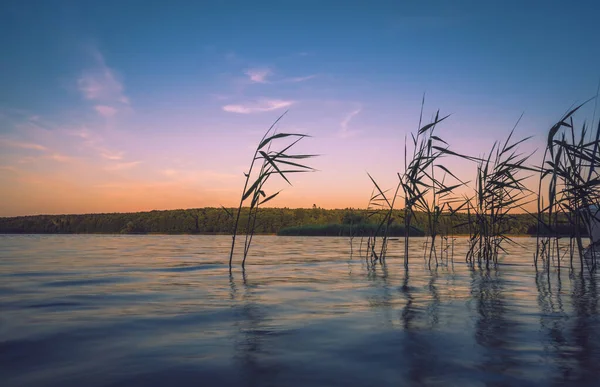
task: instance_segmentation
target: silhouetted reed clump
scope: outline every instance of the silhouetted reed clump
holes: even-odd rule
[[[540,259],[549,272],[552,261],[561,270],[561,254],[558,231],[566,222],[572,231],[569,237],[569,247],[562,257],[568,253],[570,268],[573,268],[575,252],[579,253],[581,270],[586,266],[590,272],[596,271],[597,265],[596,250],[598,246],[592,243],[588,251],[585,251],[583,239],[586,234],[591,236],[595,222],[600,222],[600,214],[597,210],[600,200],[600,121],[595,128],[584,122],[577,130],[572,116],[584,105],[582,104],[567,112],[549,131],[542,164],[539,168],[540,178],[538,188],[538,225],[537,250],[534,259],[536,268]],[[542,194],[546,185],[546,195]]]
[[[367,245],[367,254],[371,257],[371,261],[384,260],[387,249],[387,231],[395,220],[393,216],[397,197],[402,197],[404,204],[403,215],[404,229],[410,230],[413,219],[418,215],[426,218],[424,231],[429,240],[425,243],[428,247],[428,253],[425,257],[430,268],[434,258],[436,265],[440,263],[436,247],[436,243],[440,234],[440,225],[443,216],[452,215],[454,211],[452,206],[460,201],[453,194],[454,190],[465,184],[452,173],[441,161],[446,156],[453,156],[464,157],[450,150],[449,144],[435,133],[436,126],[449,116],[440,117],[438,111],[431,122],[422,126],[422,117],[423,113],[421,108],[419,127],[415,135],[411,133],[412,140],[409,146],[405,137],[404,158],[404,172],[396,174],[399,179],[393,195],[389,198],[385,195],[389,192],[381,189],[373,177],[368,175],[375,187],[368,206],[376,208],[370,211],[370,216],[383,213],[379,228],[383,233],[378,250],[376,235],[369,238]],[[408,270],[408,254],[410,233],[405,233],[404,267]],[[441,254],[448,249],[448,243],[440,249]],[[448,241],[447,237],[443,237],[443,241]]]
[[[275,127],[285,113],[274,122],[261,139],[255,151],[247,173],[244,173],[245,181],[239,205],[235,215],[224,208],[235,220],[232,232],[232,242],[229,260],[229,267],[231,271],[236,238],[243,206],[249,202],[249,210],[247,220],[243,254],[242,267],[244,267],[254,234],[259,207],[276,197],[281,191],[268,195],[266,191],[266,184],[272,176],[279,177],[291,185],[288,176],[295,173],[314,171],[314,169],[295,161],[310,158],[317,156],[309,154],[292,154],[288,153],[298,142],[309,136],[305,134],[291,133],[276,133]],[[276,150],[272,149],[282,140],[291,140]]]
[[[530,176],[521,176],[528,169],[525,164],[531,155],[523,155],[518,152],[518,146],[529,139],[529,137],[511,143],[514,132],[513,128],[503,145],[497,142],[493,144],[492,148],[487,157],[477,160],[477,174],[475,182],[474,195],[470,197],[466,196],[463,205],[466,209],[469,229],[469,247],[466,258],[467,262],[480,264],[484,262],[489,267],[490,262],[498,263],[498,256],[500,252],[507,252],[503,246],[504,242],[514,243],[512,239],[507,235],[510,231],[510,222],[513,218],[515,210],[522,210],[524,205],[528,203],[532,193],[523,183]]]
[[[426,255],[428,266],[431,267],[433,257],[437,266],[440,262],[437,254],[436,243],[441,231],[440,227],[443,216],[452,216],[455,211],[452,206],[460,201],[453,195],[453,191],[465,184],[447,167],[440,163],[445,156],[465,157],[450,150],[449,144],[434,133],[437,125],[448,117],[439,118],[439,110],[432,122],[420,128],[415,135],[411,134],[412,140],[412,157],[408,159],[407,143],[405,138],[404,162],[405,168],[402,174],[398,173],[399,185],[402,189],[404,201],[404,216],[405,228],[410,228],[412,219],[419,213],[423,214],[426,218],[426,234],[428,238],[426,242]],[[404,267],[408,268],[409,233],[405,237]],[[422,117],[422,110],[419,123],[421,127]],[[441,246],[440,252],[444,252],[444,246]],[[446,236],[443,236],[442,241],[447,241]]]
[[[388,191],[383,191],[369,173],[368,175],[374,186],[369,202],[367,206],[366,215],[367,219],[378,219],[376,227],[372,228],[367,234],[362,236],[367,236],[366,249],[366,259],[370,259],[372,263],[385,260],[385,254],[387,250],[387,246],[389,231],[394,221],[394,206],[397,195],[397,189],[391,201],[387,196]],[[378,249],[377,244],[378,236],[381,240],[381,245]],[[361,242],[360,249],[362,250],[363,241],[361,237]]]

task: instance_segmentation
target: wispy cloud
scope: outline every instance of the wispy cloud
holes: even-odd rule
[[[26,156],[21,153],[14,161],[20,164],[27,164],[45,160],[52,160],[60,162],[69,162],[74,160],[74,158],[55,151],[43,145],[35,143],[17,141],[4,138],[0,138],[0,148],[5,147],[18,149],[33,150],[39,152],[34,155],[28,155]]]
[[[90,70],[83,74],[78,80],[79,90],[86,99],[96,101],[116,101],[126,104],[130,103],[128,97],[123,94],[123,85],[116,78],[111,69],[105,67],[98,70]]]
[[[346,115],[342,121],[341,120],[340,125],[341,129],[339,133],[342,138],[346,138],[356,134],[359,131],[350,131],[349,129],[349,125],[353,118],[357,115],[362,111],[362,108],[359,108],[355,110]]]
[[[179,170],[171,169],[164,169],[166,170],[162,170],[159,172],[168,177],[170,177],[177,176],[180,172]]]
[[[113,69],[107,65],[103,56],[98,50],[92,49],[92,55],[96,63],[94,68],[89,69],[83,72],[77,81],[78,88],[84,98],[91,101],[100,102],[107,105],[96,105],[95,110],[101,115],[107,117],[113,116],[119,109],[109,105],[129,105],[130,101],[125,93],[123,84]]]
[[[34,162],[40,158],[38,157],[27,156],[27,157],[18,158],[16,162],[19,164],[25,164]]]
[[[0,171],[4,171],[15,172],[19,171],[13,166],[1,166],[0,164]]]
[[[141,161],[134,161],[130,162],[126,162],[118,163],[111,165],[107,166],[105,169],[109,171],[112,171],[127,170],[135,167],[141,163]]]
[[[244,104],[239,104],[225,105],[222,109],[227,112],[243,114],[248,114],[264,112],[271,111],[288,107],[294,104],[296,102],[290,100],[268,99],[263,99],[256,102]]]
[[[312,75],[304,76],[300,77],[296,77],[286,78],[282,80],[282,82],[291,83],[297,83],[307,81],[316,77],[318,75],[314,74]]]
[[[82,145],[96,152],[102,158],[107,160],[118,161],[123,159],[124,152],[112,149],[106,146],[104,138],[97,130],[93,131],[86,127],[73,130],[69,130],[65,132],[68,135],[80,138]]]
[[[34,150],[42,151],[46,151],[48,149],[44,146],[39,144],[24,142],[14,141],[6,139],[0,139],[0,145],[2,145],[13,148],[29,149]]]
[[[216,101],[224,101],[230,99],[231,99],[231,97],[230,95],[214,93],[209,94],[209,96]]]
[[[123,156],[123,152],[114,152],[106,151],[106,150],[100,153],[103,158],[110,160],[122,160]]]
[[[54,153],[48,156],[48,158],[52,160],[65,163],[74,161],[75,159],[72,157],[58,153]]]
[[[100,132],[97,128],[93,130],[85,126],[80,128],[66,131],[65,133],[72,136],[82,139],[82,144],[86,146],[99,152],[99,154],[106,153],[115,153],[108,150],[104,147],[104,139]]]
[[[89,129],[85,127],[82,127],[82,128],[74,130],[68,131],[68,134],[84,139],[88,139],[91,137],[91,133]]]
[[[251,82],[256,83],[268,83],[267,77],[272,74],[271,70],[267,68],[258,68],[254,69],[249,69],[245,71],[245,73],[249,78]]]
[[[97,105],[93,108],[102,116],[108,118],[112,117],[117,113],[117,109],[113,107],[104,105]]]
[[[307,81],[316,77],[318,74],[313,74],[304,76],[292,77],[285,78],[280,76],[276,77],[273,71],[269,68],[255,68],[251,69],[247,69],[244,74],[247,75],[251,83],[269,84],[272,83],[297,83]]]

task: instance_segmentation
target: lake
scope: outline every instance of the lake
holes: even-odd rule
[[[422,239],[412,238],[409,276],[405,275],[402,259],[404,241],[390,241],[387,264],[370,266],[358,253],[358,238],[351,256],[348,238],[256,236],[244,274],[238,264],[230,277],[227,264],[231,236],[61,235],[0,235],[0,379],[2,387],[25,386],[366,386],[403,385],[458,386],[598,385],[600,378],[600,325],[597,277],[563,268],[559,276],[554,268],[549,275],[532,267],[535,239],[517,239],[521,246],[509,246],[510,253],[501,257],[499,266],[488,269],[465,265],[466,238],[456,240],[454,262],[429,270],[423,261]]]

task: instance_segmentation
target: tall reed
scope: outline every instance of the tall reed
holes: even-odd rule
[[[395,202],[398,193],[398,189],[397,187],[392,198],[387,197],[387,191],[383,191],[373,177],[367,173],[374,186],[373,193],[368,204],[370,208],[368,216],[372,217],[376,215],[380,218],[378,223],[378,227],[373,235],[369,237],[368,242],[369,247],[368,251],[372,261],[385,261],[385,255],[387,250],[388,238],[388,232],[390,225],[394,222],[393,214]],[[377,236],[381,234],[381,245],[379,249],[379,255],[377,252]]]
[[[288,178],[288,174],[315,171],[310,167],[292,160],[307,159],[317,156],[310,154],[292,154],[286,153],[300,141],[309,136],[305,134],[291,133],[276,133],[275,127],[287,112],[277,119],[263,135],[254,153],[247,173],[244,173],[245,181],[232,232],[232,242],[229,259],[229,268],[231,272],[234,251],[242,207],[250,200],[244,245],[242,266],[244,269],[246,260],[253,238],[259,207],[275,198],[281,191],[268,195],[265,191],[265,185],[272,176],[280,177],[291,186],[291,183]],[[282,139],[292,140],[279,150],[271,150],[272,146]],[[256,163],[260,163],[260,168],[256,171]]]

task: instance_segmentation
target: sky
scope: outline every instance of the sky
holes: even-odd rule
[[[496,140],[503,140],[523,113],[515,135],[519,137],[534,136],[521,148],[526,152],[543,149],[546,132],[570,106],[595,96],[600,78],[600,30],[596,24],[600,9],[598,1],[242,1],[19,1],[3,2],[0,19],[0,216],[103,212],[119,212],[237,205],[253,150],[267,128],[285,111],[289,111],[276,128],[281,132],[299,132],[312,135],[299,143],[297,151],[321,155],[307,162],[319,171],[291,177],[293,187],[274,180],[268,192],[285,189],[270,205],[280,207],[365,208],[372,188],[367,171],[385,188],[393,187],[403,166],[404,138],[417,129],[422,98],[425,94],[424,118],[428,120],[438,111],[452,115],[435,130],[457,152],[483,156]],[[475,166],[450,158],[446,164],[468,181],[475,172]],[[577,116],[578,122],[597,120],[592,100]]]

